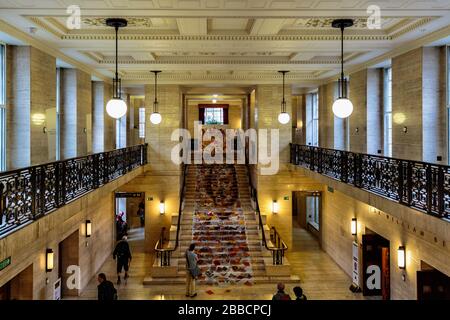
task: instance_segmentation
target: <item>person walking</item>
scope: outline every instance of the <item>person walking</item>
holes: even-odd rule
[[[105,275],[104,273],[100,273],[97,278],[98,282],[99,282],[98,289],[98,300],[102,301],[106,301],[117,300],[117,291],[114,287],[114,286],[112,282],[107,280]]]
[[[113,253],[113,259],[117,261],[117,278],[118,276],[117,284],[121,284],[121,274],[123,268],[125,270],[125,274],[124,278],[125,280],[128,278],[128,274],[129,266],[131,262],[132,258],[130,248],[127,240],[127,236],[125,234],[122,238],[122,240],[118,242]]]
[[[306,301],[307,299],[307,298],[303,293],[303,291],[301,287],[299,286],[295,286],[293,290],[296,297],[296,301]]]
[[[277,293],[273,296],[272,300],[291,300],[290,296],[284,292],[285,288],[285,285],[282,283],[278,283],[277,288]]]
[[[189,247],[185,254],[186,256],[186,282],[187,280],[186,289],[186,297],[193,297],[197,296],[196,289],[196,279],[201,273],[197,263],[198,259],[197,254],[194,252],[195,246],[193,242]]]
[[[143,200],[139,205],[137,215],[138,215],[140,219],[140,223],[141,227],[144,227],[145,225],[145,206]]]

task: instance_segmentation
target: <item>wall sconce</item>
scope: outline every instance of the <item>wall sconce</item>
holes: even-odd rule
[[[405,133],[405,135],[408,131],[408,129],[405,125],[403,128],[403,133]]]
[[[86,237],[91,237],[92,231],[92,224],[90,220],[86,220],[85,224],[86,226]]]
[[[164,214],[165,214],[165,205],[164,201],[161,201],[159,205],[159,211],[161,215]]]
[[[358,235],[357,234],[357,220],[356,218],[352,218],[351,223],[351,234],[354,236]]]
[[[277,214],[279,210],[279,206],[278,205],[277,200],[273,200],[272,205],[272,212],[273,214]]]
[[[406,265],[406,261],[405,246],[400,246],[398,249],[398,267],[401,269],[405,269]]]
[[[53,270],[54,266],[54,254],[53,250],[48,248],[46,251],[46,272],[51,272]]]
[[[359,127],[356,127],[355,132],[355,133],[359,133]]]
[[[47,132],[47,127],[44,126],[43,129],[43,133],[46,134]]]

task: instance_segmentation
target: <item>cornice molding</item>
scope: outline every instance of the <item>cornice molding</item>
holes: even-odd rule
[[[340,35],[273,35],[159,35],[137,34],[121,34],[118,38],[122,41],[340,41]],[[115,35],[111,34],[68,34],[61,37],[62,40],[77,40],[92,41],[105,40],[115,40]],[[392,40],[392,37],[388,35],[348,35],[343,38],[347,41],[388,41]]]
[[[436,19],[437,18],[427,17],[429,18],[424,18],[411,24],[404,28],[402,28],[398,31],[391,33],[390,36],[391,36],[393,40],[398,38],[405,34],[406,34],[413,31],[418,28],[423,26]]]
[[[25,33],[0,19],[0,30],[21,41],[54,57],[62,60],[78,69],[109,83],[112,82],[110,78],[106,77],[88,66],[66,55],[59,50],[41,41],[37,40]]]
[[[275,59],[271,58],[267,59],[250,59],[235,58],[237,59],[229,58],[212,58],[190,57],[185,57],[181,59],[170,59],[164,58],[164,59],[140,61],[124,59],[126,60],[119,59],[118,63],[122,65],[158,65],[162,64],[167,65],[189,65],[193,64],[206,65],[264,65],[268,64],[285,65],[333,65],[340,64],[340,60],[330,60],[298,61],[291,61],[287,59]],[[116,60],[106,60],[99,61],[99,65],[114,65]]]
[[[375,58],[360,64],[350,67],[352,68],[345,69],[345,73],[350,74],[369,68],[375,65],[418,48],[422,47],[439,40],[450,36],[450,25],[447,26],[425,36],[410,42],[403,44],[402,46],[395,49]],[[333,82],[337,80],[339,76],[337,73],[336,75],[327,78],[320,81],[320,85],[324,85]]]

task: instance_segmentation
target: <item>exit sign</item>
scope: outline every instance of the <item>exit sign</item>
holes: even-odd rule
[[[0,271],[4,269],[11,264],[11,257],[9,257],[0,262]]]

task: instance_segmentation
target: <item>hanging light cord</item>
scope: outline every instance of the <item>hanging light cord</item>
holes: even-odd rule
[[[344,29],[345,29],[343,24],[341,27],[341,80],[344,81]]]
[[[281,112],[284,113],[286,112],[286,108],[285,93],[285,75],[287,71],[282,71],[283,79],[283,97],[281,106],[281,110],[282,108]]]
[[[154,87],[155,95],[153,107],[153,112],[156,113],[158,112],[158,102],[157,93],[158,95],[157,86],[157,79],[158,73],[161,71],[151,71],[153,72],[155,76]]]

